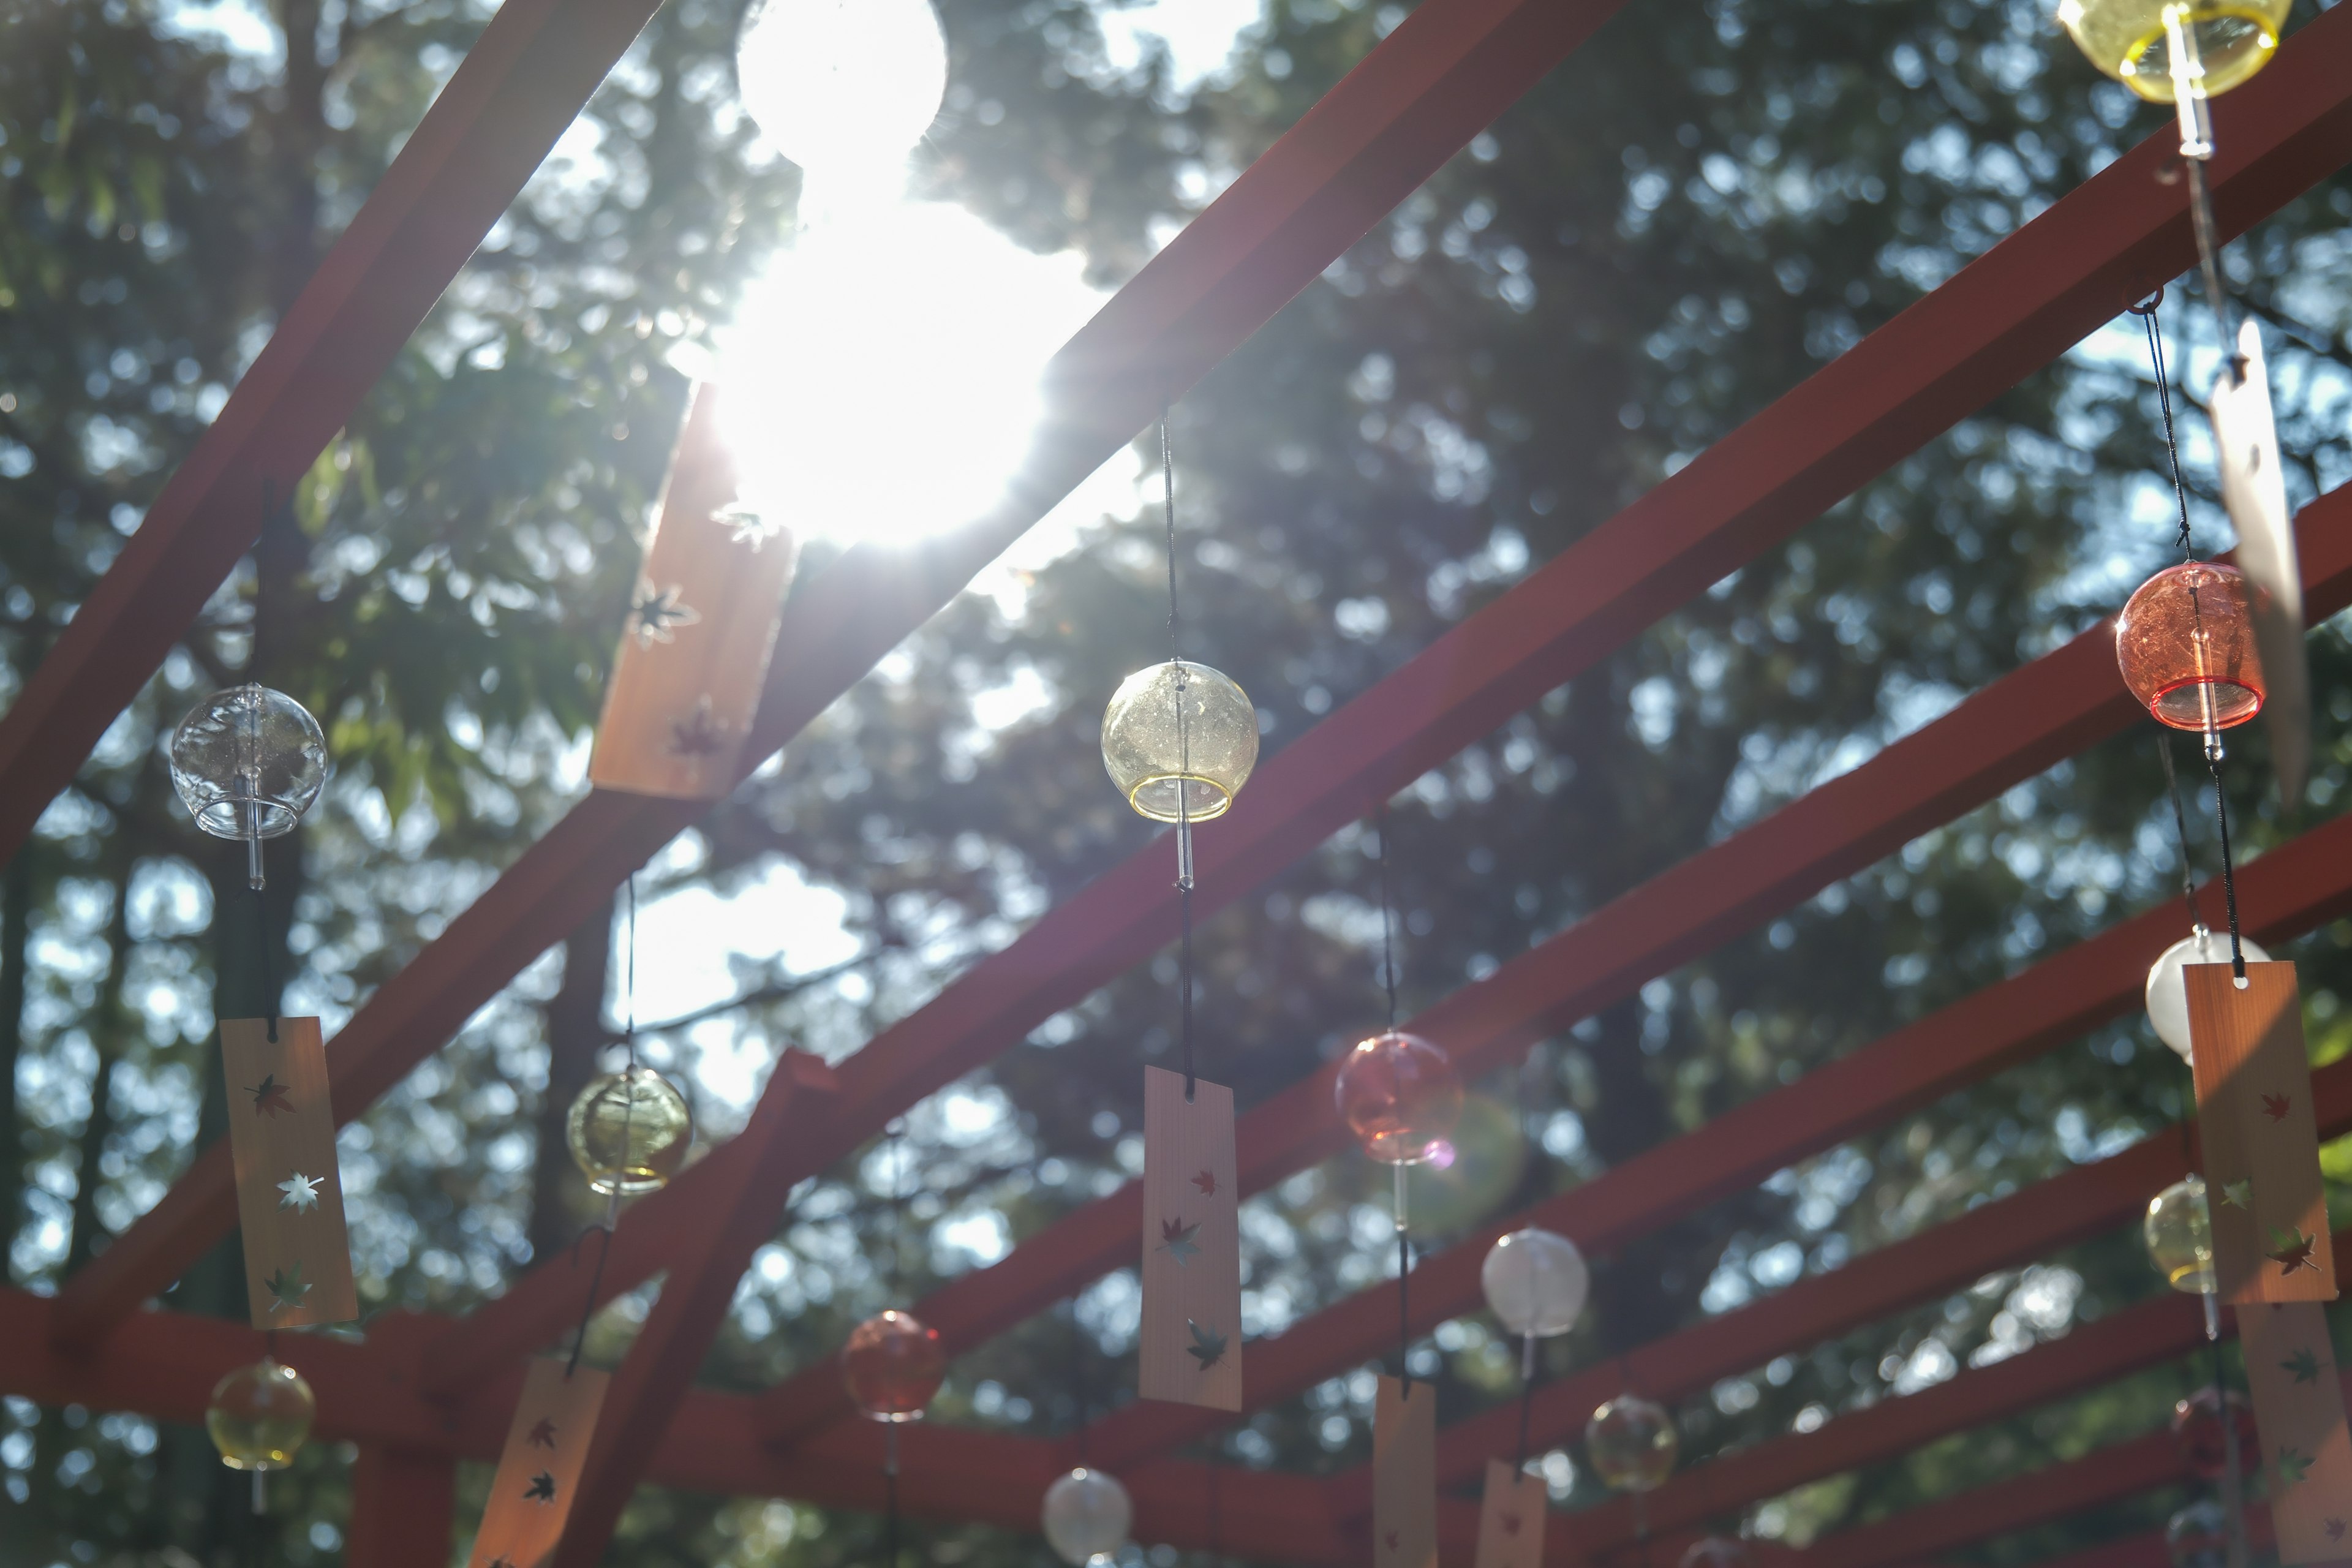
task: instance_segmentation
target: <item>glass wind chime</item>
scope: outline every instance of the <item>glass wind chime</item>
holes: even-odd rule
[[[325,736],[314,717],[294,698],[250,681],[214,694],[187,713],[169,742],[169,768],[173,787],[201,832],[245,845],[247,884],[251,893],[267,1043],[278,1043],[278,994],[269,962],[270,943],[262,896],[266,887],[264,842],[293,832],[320,795],[328,773]],[[226,1467],[252,1475],[254,1512],[266,1510],[266,1474],[289,1467],[309,1437],[317,1406],[308,1380],[275,1357],[275,1331],[265,1324],[268,1351],[260,1361],[228,1372],[213,1389],[205,1414],[205,1428]],[[273,1119],[283,1114],[276,1083],[264,1077],[254,1106]],[[291,1176],[304,1209],[317,1206],[319,1177]]]
[[[1387,999],[1387,1025],[1381,1032],[1359,1042],[1342,1060],[1333,1084],[1339,1114],[1367,1157],[1391,1167],[1393,1174],[1393,1221],[1399,1268],[1400,1382],[1408,1398],[1411,1387],[1409,1284],[1412,1268],[1408,1198],[1410,1167],[1451,1154],[1450,1139],[1462,1112],[1465,1097],[1460,1078],[1447,1053],[1433,1042],[1398,1028],[1398,980],[1393,937],[1394,913],[1390,874],[1390,827],[1385,804],[1376,815],[1381,926],[1381,973]]]
[[[1087,1440],[1094,1411],[1087,1372],[1089,1351],[1076,1301],[1070,1302],[1068,1319],[1072,1341],[1070,1361],[1074,1374],[1076,1464],[1048,1485],[1041,1504],[1041,1530],[1053,1552],[1074,1568],[1111,1561],[1127,1544],[1134,1514],[1130,1496],[1118,1479],[1088,1463]]]
[[[850,1397],[866,1418],[883,1424],[885,1433],[886,1568],[897,1568],[899,1557],[899,1427],[922,1418],[944,1381],[949,1361],[940,1333],[906,1310],[891,1307],[864,1321],[851,1333],[842,1352],[842,1372]],[[901,1294],[905,1192],[902,1123],[891,1134],[892,1153],[889,1282],[893,1296]]]
[[[1108,774],[1137,814],[1174,827],[1179,924],[1179,1071],[1144,1068],[1145,1162],[1140,1273],[1142,1298],[1139,1347],[1139,1396],[1238,1412],[1241,1401],[1238,1201],[1232,1090],[1198,1076],[1193,1026],[1192,897],[1194,887],[1193,828],[1227,814],[1255,765],[1258,745],[1256,711],[1241,687],[1216,669],[1184,658],[1179,598],[1173,465],[1168,419],[1162,416],[1160,435],[1167,556],[1170,659],[1129,675],[1110,698],[1104,716],[1100,748]]]

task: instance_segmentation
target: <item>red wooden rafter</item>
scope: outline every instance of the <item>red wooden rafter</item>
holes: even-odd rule
[[[1208,907],[1242,896],[1380,798],[1613,649],[2031,372],[2189,259],[2186,222],[2160,132],[1269,763],[1244,811],[1202,840]],[[1607,0],[1430,0],[1083,330],[1054,362],[1049,421],[1016,502],[914,556],[859,549],[809,585],[788,625],[746,765],[779,746],[1175,395],[1230,351],[1615,9]],[[509,0],[209,432],[0,726],[0,846],[11,849],[255,535],[264,483],[290,484],[341,424],[649,13],[643,0]],[[615,1241],[616,1289],[685,1253],[624,1384],[656,1431],[656,1381],[689,1376],[754,1238],[758,1203],[839,1160],[884,1122],[1168,940],[1157,849],[1117,869],[845,1063],[823,1134],[779,1140],[769,1119],[686,1176]],[[2122,722],[2129,708],[2073,648],[2034,667],[2074,717],[1990,752],[1957,747],[1982,710],[1888,749],[1868,791],[1824,789],[1774,819],[1787,851],[1732,839],[1626,898],[1696,900],[1699,916],[1575,939],[1549,956],[1565,973],[1469,989],[1427,1020],[1474,1062],[1493,1059],[1730,936]],[[648,853],[692,820],[691,807],[592,795],[357,1015],[330,1049],[339,1121],[358,1116]],[[216,1149],[54,1301],[0,1291],[16,1391],[193,1419],[214,1376],[256,1349],[240,1327],[134,1310],[226,1229],[233,1211],[226,1155]],[[494,1454],[518,1352],[549,1332],[543,1274],[463,1328],[407,1313],[379,1321],[366,1347],[307,1341],[301,1355],[323,1397],[322,1431],[362,1443],[361,1517],[385,1521],[394,1497],[437,1498],[450,1453]],[[1765,1111],[1711,1129],[1735,1153],[1672,1199],[1687,1207],[1755,1178],[1754,1160],[1827,1145],[2114,1013],[2116,969],[2144,920],[2067,954],[2105,986],[2088,1011],[2034,992],[2057,960],[1990,992],[1980,1010],[2042,1009],[1990,1048],[1950,1040],[1968,1003],[1918,1026],[1934,1059],[1907,1076],[1880,1047],[1818,1074],[1810,1122],[1791,1142]],[[778,1454],[762,1438],[806,1436],[839,1416],[811,1372],[767,1399],[683,1393],[690,1415],[635,1464],[604,1455],[620,1496],[636,1478],[871,1506],[880,1436],[853,1426]],[[2224,100],[2214,180],[2224,230],[2239,232],[2352,157],[2352,21],[2327,13],[2294,36],[2256,94]],[[1149,1538],[1304,1563],[1340,1555],[1360,1483],[1225,1472],[1155,1458],[1130,1479]],[[2142,1441],[1836,1537],[1813,1554],[1855,1568],[1953,1547],[2168,1478]],[[1127,1259],[1135,1229],[1131,1193],[1087,1208],[945,1292],[933,1310],[959,1343],[975,1342]],[[929,1426],[908,1436],[908,1509],[1028,1528],[1042,1485],[1067,1458],[1056,1445]],[[1260,1109],[1244,1137],[1244,1185],[1255,1191],[1340,1144],[1320,1078]],[[1351,1300],[1251,1354],[1253,1405],[1307,1386],[1370,1347]],[[2348,898],[2275,855],[2248,868],[2243,895],[2264,935],[2326,918]],[[1880,1420],[1916,1434],[1943,1408],[1963,1418],[2077,1374],[2019,1370]],[[1552,1205],[1580,1237],[1621,1239],[1649,1215],[1601,1181]],[[1131,1409],[1096,1435],[1139,1462],[1192,1429]],[[1718,1355],[1831,1323],[1765,1302],[1724,1334]],[[1424,1270],[1429,1319],[1471,1304],[1469,1247]],[[2305,866],[2352,862],[2351,818],[2306,835]],[[1803,1464],[1825,1463],[1868,1428],[1845,1416]],[[1480,1447],[1478,1417],[1448,1436],[1449,1470]],[[654,1224],[729,1194],[719,1224]],[[2347,563],[2329,560],[2314,596],[2340,605]],[[448,1370],[467,1344],[492,1346],[458,1379]],[[418,1378],[476,1398],[433,1404]],[[1224,1538],[1202,1528],[1213,1483]]]

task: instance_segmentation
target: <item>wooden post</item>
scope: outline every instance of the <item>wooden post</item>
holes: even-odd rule
[[[345,1545],[344,1568],[445,1568],[450,1553],[455,1493],[455,1461],[451,1455],[378,1442],[362,1442],[352,1472],[351,1510]]]

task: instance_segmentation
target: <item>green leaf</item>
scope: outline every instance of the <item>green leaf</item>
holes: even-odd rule
[[[1193,1239],[1200,1227],[1199,1221],[1187,1227],[1179,1217],[1161,1222],[1162,1242],[1158,1249],[1168,1252],[1181,1268],[1191,1258],[1198,1255],[1199,1247]]]
[[[2313,1351],[2306,1347],[2299,1349],[2280,1363],[2283,1369],[2289,1372],[2296,1384],[2316,1384],[2319,1378],[2320,1364]]]

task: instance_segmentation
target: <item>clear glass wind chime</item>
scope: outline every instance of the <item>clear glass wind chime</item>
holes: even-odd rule
[[[279,1001],[272,970],[263,894],[266,887],[264,841],[292,833],[315,802],[328,776],[328,754],[323,731],[314,717],[291,696],[249,681],[214,694],[196,705],[175,729],[169,746],[169,772],[175,790],[201,832],[246,845],[247,882],[251,892],[263,1010],[274,1042]],[[274,1336],[263,1360],[227,1373],[212,1391],[205,1414],[206,1430],[226,1467],[251,1474],[254,1512],[265,1511],[267,1473],[289,1468],[308,1439],[317,1407],[312,1389],[298,1372],[276,1359]]]

